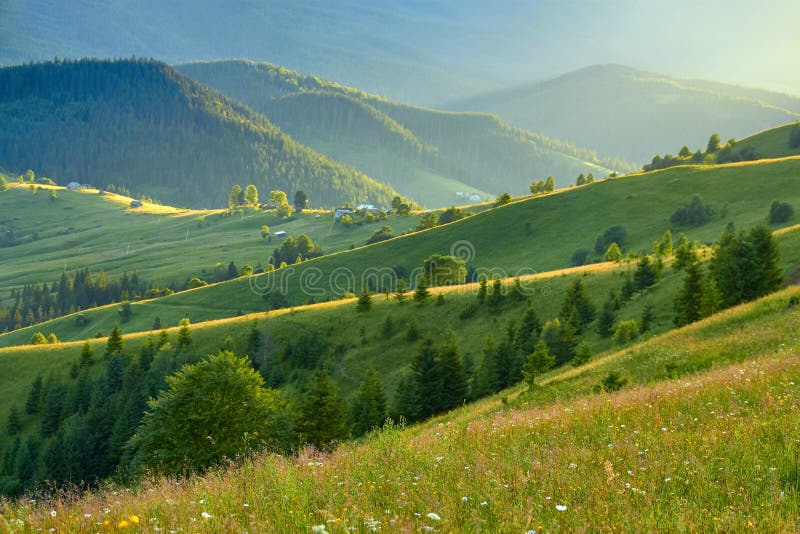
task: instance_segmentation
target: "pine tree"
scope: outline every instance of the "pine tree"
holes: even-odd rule
[[[124,346],[121,329],[120,330],[119,324],[115,324],[114,328],[112,332],[107,341],[105,349],[105,356],[109,357],[113,355],[118,354],[122,351]]]
[[[93,361],[93,348],[90,342],[87,340],[84,344],[81,351],[79,362],[80,367],[88,367],[92,365]]]
[[[376,428],[380,428],[386,420],[387,413],[385,396],[379,373],[371,366],[367,371],[364,379],[360,385],[351,413],[354,435],[363,435]]]
[[[542,338],[546,343],[550,351],[556,358],[556,364],[561,365],[569,361],[574,357],[575,337],[575,330],[571,323],[562,321],[558,317],[545,324],[542,333]]]
[[[19,411],[16,405],[12,405],[9,412],[8,418],[6,424],[6,431],[9,436],[15,436],[20,432],[22,428],[22,424],[20,416]]]
[[[298,422],[298,428],[304,441],[314,446],[318,449],[327,451],[335,448],[336,443],[346,438],[349,433],[346,421],[346,413],[343,401],[340,396],[338,389],[332,380],[327,370],[321,370],[313,377],[309,389],[305,395],[300,410],[300,418]]]
[[[359,295],[356,308],[358,313],[366,313],[370,311],[372,307],[372,302],[370,292],[368,288],[364,287],[360,295]]]
[[[537,344],[533,352],[527,356],[526,362],[522,371],[525,381],[532,390],[536,386],[536,378],[554,366],[556,359],[550,352],[544,340],[540,340]]]
[[[759,268],[759,274],[757,282],[758,288],[758,296],[762,296],[778,290],[781,286],[783,282],[782,270],[780,266],[779,250],[776,242],[770,230],[761,224],[750,230],[748,237],[753,244]]]
[[[417,412],[419,404],[413,376],[409,373],[405,373],[399,378],[393,399],[391,413],[391,417],[399,422],[404,420],[410,422],[414,422],[419,420]]]
[[[188,317],[183,317],[180,322],[180,327],[178,333],[177,342],[177,346],[179,350],[185,350],[192,346],[192,335],[190,327],[190,321]]]
[[[454,334],[451,333],[446,340],[437,350],[441,376],[442,385],[441,400],[441,410],[446,411],[462,405],[468,399],[468,392],[467,381],[461,359],[460,351]]]
[[[616,315],[614,309],[614,305],[612,301],[608,300],[604,304],[598,318],[597,331],[600,336],[604,338],[610,337],[613,333],[616,320]]]
[[[160,317],[156,316],[152,325],[152,330],[161,330],[162,327]]]
[[[158,343],[157,341],[156,348],[157,350],[160,349],[169,343],[169,335],[166,330],[162,330],[159,334]]]

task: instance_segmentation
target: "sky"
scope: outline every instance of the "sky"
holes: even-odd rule
[[[800,0],[670,0],[225,0],[82,0],[78,3],[57,0],[0,0],[0,65],[62,57],[154,57],[171,63],[237,57],[271,62],[405,100],[429,103],[541,80],[593,64],[616,63],[659,73],[736,83],[800,95]]]

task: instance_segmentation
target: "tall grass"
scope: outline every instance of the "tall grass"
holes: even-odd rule
[[[297,457],[257,456],[187,480],[149,480],[132,489],[111,488],[82,496],[73,493],[53,500],[25,500],[2,504],[0,524],[9,530],[106,531],[266,532],[359,531],[525,532],[530,531],[716,531],[790,532],[800,530],[800,500],[798,496],[798,453],[800,445],[800,357],[795,329],[800,311],[785,304],[796,289],[727,312],[722,316],[645,343],[630,352],[644,368],[648,352],[671,348],[697,358],[716,347],[711,370],[630,387],[614,394],[583,392],[571,400],[544,400],[522,394],[528,402],[512,408],[493,398],[407,430],[390,425],[360,443],[347,443],[328,456],[308,449]],[[584,371],[598,382],[606,369],[600,364]],[[790,340],[781,347],[771,341]]]

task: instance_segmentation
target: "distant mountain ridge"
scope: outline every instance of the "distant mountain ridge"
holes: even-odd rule
[[[573,182],[578,173],[606,174],[612,170],[627,170],[633,167],[623,161],[600,158],[594,152],[510,126],[495,116],[478,113],[453,113],[402,104],[313,76],[306,76],[272,64],[240,60],[184,64],[177,67],[181,72],[261,112],[295,139],[331,157],[361,170],[426,205],[441,205],[456,202],[453,191],[475,189],[495,194],[505,191],[519,194],[527,192],[531,181],[553,175],[561,187]]]
[[[702,80],[685,80],[654,73],[645,72],[621,65],[594,65],[545,81],[482,95],[448,104],[446,109],[480,111],[497,114],[516,126],[536,131],[640,163],[647,161],[655,154],[670,150],[676,153],[685,144],[692,148],[704,148],[709,135],[716,131],[724,138],[738,137],[800,119],[800,98],[762,90],[745,88]]]
[[[135,194],[146,194],[177,205],[193,207],[217,207],[225,204],[232,184],[255,184],[265,196],[271,189],[283,189],[290,194],[299,189],[306,191],[316,207],[367,200],[387,206],[396,191],[356,170],[336,162],[295,142],[260,114],[189,79],[166,64],[151,60],[122,60],[116,61],[80,60],[0,68],[0,165],[17,173],[29,168],[60,182],[77,181],[100,186],[125,186]]]

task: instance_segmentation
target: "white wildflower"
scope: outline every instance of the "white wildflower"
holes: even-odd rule
[[[565,505],[557,505],[555,506],[556,510],[563,512],[567,510],[567,506]]]
[[[428,518],[434,521],[440,521],[441,519],[441,517],[437,514],[433,512],[431,512],[427,514],[427,516]]]
[[[210,514],[204,511],[201,513],[201,517],[204,519],[211,519],[213,516]]]

